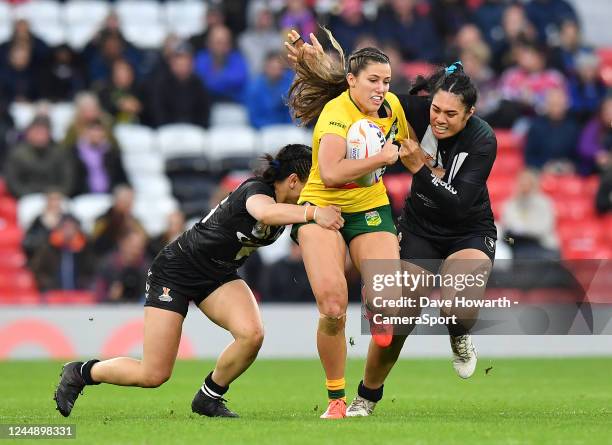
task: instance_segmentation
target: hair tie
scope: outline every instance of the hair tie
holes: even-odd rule
[[[455,73],[460,66],[462,67],[462,63],[461,61],[457,61],[445,68],[446,75],[449,75]]]
[[[275,159],[271,161],[270,164],[274,170],[278,173],[280,170],[281,163],[280,162],[278,159]]]

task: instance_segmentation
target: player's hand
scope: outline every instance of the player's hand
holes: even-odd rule
[[[411,139],[404,139],[401,144],[399,151],[399,156],[403,165],[412,173],[415,174],[423,167],[424,163],[423,156],[423,152],[418,142]]]
[[[310,33],[309,38],[312,43],[306,43],[297,31],[291,30],[287,36],[287,40],[284,44],[287,51],[287,55],[290,65],[294,70],[296,64],[299,59],[310,60],[316,60],[318,59],[325,63],[331,64],[331,60],[325,53],[322,46],[313,33]]]
[[[395,163],[398,159],[398,149],[391,139],[388,139],[381,150],[378,155],[380,156],[385,165],[391,165]]]
[[[338,230],[344,226],[344,220],[341,215],[341,208],[334,206],[328,206],[326,207],[317,207],[315,216],[314,221],[322,227],[327,229]]]

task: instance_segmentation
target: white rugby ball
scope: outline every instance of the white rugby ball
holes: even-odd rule
[[[385,143],[385,137],[379,126],[367,119],[362,119],[353,123],[349,128],[346,139],[347,144],[346,153],[346,159],[366,159],[380,152]],[[367,187],[376,183],[381,179],[386,167],[381,167],[361,177],[354,181],[358,186]]]

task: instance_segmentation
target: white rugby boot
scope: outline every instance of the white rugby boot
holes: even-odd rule
[[[346,413],[346,417],[365,417],[371,415],[377,403],[369,400],[357,395],[348,407]]]
[[[470,377],[474,374],[477,363],[477,356],[475,348],[472,342],[471,335],[467,334],[466,335],[454,336],[450,336],[450,342],[454,357],[453,362],[453,367],[459,377],[466,379]]]

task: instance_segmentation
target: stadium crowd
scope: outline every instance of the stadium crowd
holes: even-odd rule
[[[38,36],[30,16],[17,12],[35,0],[3,3],[14,11],[10,34],[0,46],[0,156],[4,188],[0,211],[4,223],[0,231],[0,293],[86,290],[94,301],[141,301],[149,262],[161,247],[178,236],[187,224],[213,208],[252,165],[252,157],[243,152],[205,154],[201,147],[179,156],[165,155],[159,173],[170,186],[167,210],[157,212],[156,187],[136,171],[146,168],[141,156],[135,164],[133,150],[122,129],[136,129],[160,136],[168,128],[221,133],[221,149],[248,131],[261,136],[269,128],[287,129],[293,122],[283,98],[293,78],[281,49],[287,30],[296,29],[305,36],[326,24],[347,53],[362,46],[380,46],[392,60],[392,92],[404,94],[417,74],[429,74],[435,66],[460,60],[480,91],[476,112],[498,130],[499,149],[489,188],[500,231],[515,240],[508,249],[514,258],[609,258],[612,247],[612,96],[602,74],[608,52],[582,41],[580,17],[566,0],[378,0],[290,0],[211,2],[204,5],[200,25],[190,34],[168,32],[159,46],[144,44],[126,32],[126,19],[120,12],[121,1],[107,3],[108,11],[92,38],[77,45]],[[251,259],[242,273],[262,301],[314,301],[298,249],[286,241],[280,252]],[[401,208],[411,177],[399,163],[384,177],[395,211]],[[67,103],[69,111],[59,127],[52,111]],[[134,197],[145,192],[148,198],[135,213]],[[75,205],[97,195],[100,206]],[[251,154],[278,149],[280,144],[255,148]],[[180,134],[170,133],[169,145],[182,143]],[[354,279],[353,298],[359,298],[359,281]],[[357,275],[347,262],[347,275]],[[29,200],[37,210],[27,210]]]

